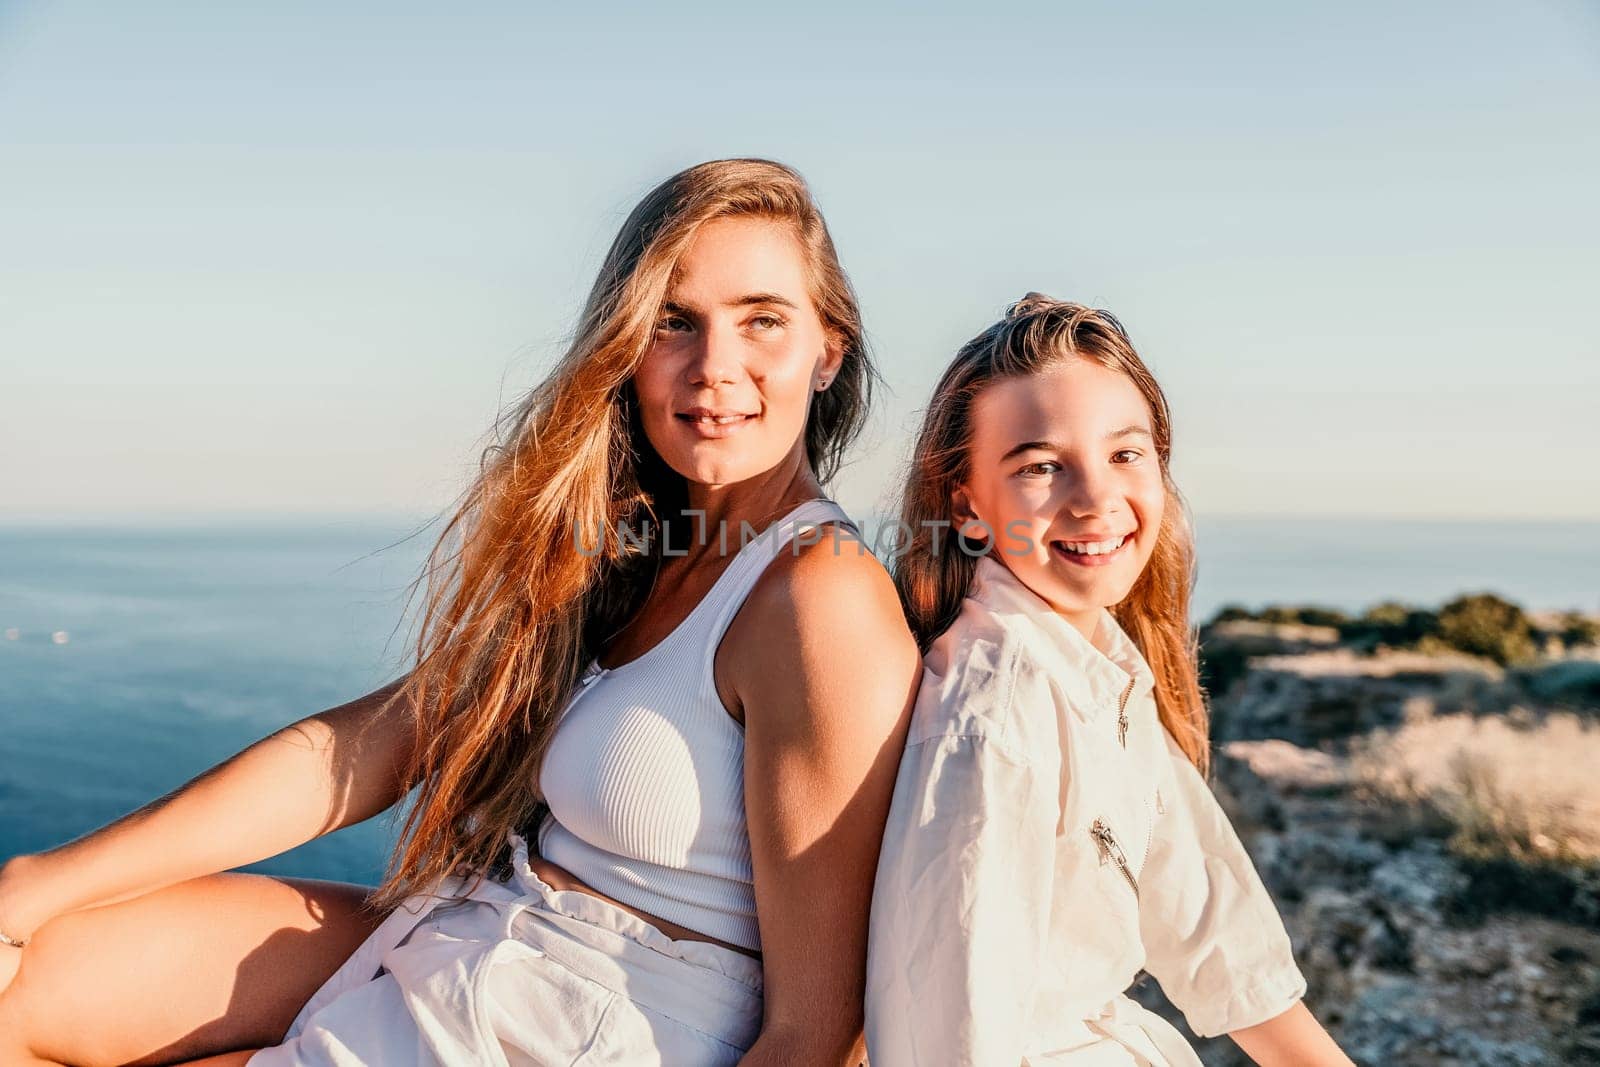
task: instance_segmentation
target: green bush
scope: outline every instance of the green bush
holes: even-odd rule
[[[1362,615],[1340,627],[1342,638],[1353,644],[1370,649],[1380,644],[1391,647],[1412,647],[1438,631],[1439,616],[1434,612],[1393,601],[1385,601],[1368,608]]]
[[[1531,621],[1519,605],[1489,592],[1459,596],[1435,612],[1396,601],[1379,602],[1354,618],[1336,609],[1311,605],[1271,605],[1255,611],[1235,603],[1221,607],[1208,625],[1241,621],[1333,627],[1344,643],[1358,650],[1371,650],[1379,646],[1419,649],[1425,651],[1454,650],[1485,657],[1505,666],[1537,660],[1539,644]],[[1561,616],[1559,635],[1566,646],[1600,645],[1600,619],[1574,611]]]
[[[1299,609],[1299,622],[1308,625],[1339,628],[1348,624],[1350,620],[1348,615],[1338,610],[1315,606],[1307,606]]]
[[[1361,616],[1359,621],[1373,626],[1396,627],[1404,625],[1413,610],[1407,605],[1394,601],[1386,601],[1372,606]]]
[[[1439,612],[1437,638],[1448,646],[1475,655],[1483,656],[1503,665],[1527,662],[1536,658],[1537,652],[1529,619],[1519,606],[1491,593],[1480,593],[1459,597],[1444,605]]]
[[[1274,624],[1291,624],[1299,622],[1298,609],[1290,606],[1274,605],[1266,608],[1257,614],[1258,619],[1263,622]]]
[[[1292,624],[1339,627],[1348,623],[1348,616],[1338,610],[1312,605],[1275,605],[1264,609],[1257,616],[1261,621],[1276,624]]]
[[[1324,626],[1339,628],[1350,624],[1351,620],[1346,614],[1335,609],[1312,605],[1270,605],[1256,612],[1239,604],[1228,604],[1219,609],[1207,625],[1244,621],[1257,621],[1269,624],[1290,624]]]
[[[1564,645],[1569,648],[1600,644],[1600,620],[1579,612],[1568,612],[1562,616],[1560,636]]]
[[[1237,604],[1229,604],[1219,610],[1208,625],[1220,623],[1254,620],[1255,616],[1249,609]]]

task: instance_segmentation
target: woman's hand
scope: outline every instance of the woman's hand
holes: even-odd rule
[[[53,916],[30,897],[37,880],[31,876],[36,867],[37,857],[25,854],[13,857],[0,865],[0,932],[16,940],[25,941],[31,938],[36,930]],[[0,942],[0,948],[19,955],[21,949]],[[3,964],[0,964],[0,976],[4,976]]]
[[[31,856],[19,855],[0,865],[0,932],[15,940],[27,941],[51,916],[34,911],[27,897],[28,872]],[[8,987],[20,967],[23,948],[0,942],[0,994]]]

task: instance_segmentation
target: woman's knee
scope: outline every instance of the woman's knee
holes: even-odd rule
[[[21,958],[21,951],[13,947],[0,947],[0,996],[2,996],[20,966]]]
[[[33,1066],[50,1062],[39,1059],[31,1047],[27,1026],[31,1013],[25,1009],[25,992],[21,976],[22,951],[12,950],[0,950],[0,1064]]]
[[[7,981],[2,969],[0,977],[4,984],[0,991],[0,1064],[39,1065],[60,1063],[42,1050],[41,1044],[49,1032],[72,1026],[74,995],[72,987],[61,982],[74,939],[71,915],[50,919],[32,934],[25,949],[15,954],[15,964]]]

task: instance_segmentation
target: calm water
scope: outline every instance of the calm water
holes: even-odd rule
[[[16,628],[17,638],[0,641],[0,858],[61,843],[138,807],[283,725],[366,692],[398,675],[405,654],[404,591],[429,546],[429,532],[395,545],[415,527],[399,523],[304,522],[178,529],[0,528],[0,632]],[[1195,615],[1204,618],[1224,603],[1319,603],[1351,610],[1388,597],[1432,605],[1463,591],[1493,590],[1531,607],[1600,607],[1600,523],[1364,523],[1299,520],[1212,520],[1199,522],[1200,572]],[[382,816],[245,869],[377,883],[395,828]]]

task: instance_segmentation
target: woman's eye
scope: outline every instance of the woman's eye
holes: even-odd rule
[[[751,325],[761,331],[767,331],[778,328],[783,325],[783,320],[774,315],[761,315],[750,320]]]
[[[1140,451],[1133,449],[1125,449],[1114,453],[1113,458],[1114,462],[1127,463],[1135,462],[1143,456]],[[1129,457],[1124,459],[1118,457]]]
[[[1018,470],[1019,475],[1031,477],[1044,476],[1054,473],[1060,469],[1059,465],[1051,461],[1040,461],[1029,464]]]
[[[680,316],[668,315],[659,320],[656,328],[661,331],[676,332],[687,329],[689,325],[685,319]]]

